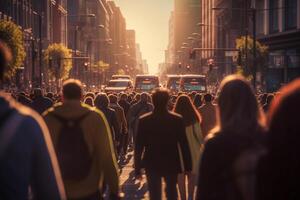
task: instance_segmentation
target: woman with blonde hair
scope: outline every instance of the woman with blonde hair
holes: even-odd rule
[[[197,173],[200,154],[200,149],[203,142],[203,138],[200,125],[201,119],[200,115],[197,110],[189,96],[185,95],[180,95],[177,100],[174,109],[174,111],[182,116],[185,125],[186,135],[188,142],[191,154],[192,162],[192,171],[183,173],[178,176],[178,184],[181,197],[182,200],[186,200],[186,194],[185,179],[187,174],[188,182],[188,199],[190,200],[194,199],[194,191],[196,183],[196,173]]]
[[[251,200],[255,199],[255,170],[258,153],[263,143],[264,137],[264,115],[257,101],[253,91],[248,81],[243,77],[236,75],[232,75],[227,77],[222,81],[220,89],[220,94],[217,100],[218,104],[218,109],[217,114],[218,120],[218,124],[214,131],[208,135],[205,142],[200,164],[197,195],[197,199],[206,200]]]

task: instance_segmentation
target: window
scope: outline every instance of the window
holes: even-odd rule
[[[256,19],[257,25],[256,23],[257,34],[260,35],[264,34],[264,26],[265,22],[264,13],[265,13],[264,6],[264,1],[262,0],[260,0],[256,2],[256,9],[257,7],[256,17],[257,21]]]
[[[287,30],[291,29],[295,29],[297,26],[297,0],[285,0],[285,29]]]
[[[269,13],[270,23],[270,33],[274,33],[279,31],[279,0],[271,0],[269,1],[270,9]]]

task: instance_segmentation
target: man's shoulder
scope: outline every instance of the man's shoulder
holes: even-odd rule
[[[176,120],[180,120],[178,121],[182,120],[182,116],[180,114],[173,112],[168,112],[168,116],[173,119]]]

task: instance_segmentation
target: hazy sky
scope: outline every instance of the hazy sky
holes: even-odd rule
[[[149,65],[149,69],[150,73],[156,73],[158,68],[158,64],[164,61],[164,51],[167,47],[168,41],[168,23],[170,15],[171,10],[173,10],[173,0],[114,0],[121,9],[123,14],[126,19],[127,29],[136,29],[136,42],[140,44],[142,53],[144,59],[147,59]]]

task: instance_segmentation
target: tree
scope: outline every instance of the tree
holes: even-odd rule
[[[253,59],[254,61],[253,54],[254,49],[253,46],[253,40],[254,39],[249,36],[247,38],[247,50],[245,50],[246,36],[239,37],[241,38],[236,39],[236,48],[240,50],[241,55],[240,60],[240,66],[238,66],[238,73],[244,75],[246,78],[251,79],[253,78],[253,72],[255,68],[259,71],[261,71],[263,76],[265,72],[267,67],[268,52],[268,48],[267,46],[262,44],[258,41],[256,41],[256,66],[253,66]],[[247,64],[247,68],[246,65],[246,51],[247,53]]]
[[[118,75],[125,75],[126,74],[124,70],[122,69],[118,69],[117,74]]]
[[[55,43],[48,46],[44,53],[44,61],[48,67],[50,78],[54,78],[58,81],[59,80],[66,80],[69,76],[70,71],[72,67],[72,59],[71,50],[66,47],[62,44],[59,44]]]
[[[15,74],[18,68],[20,68],[23,64],[26,55],[24,47],[23,34],[21,30],[14,22],[5,20],[0,20],[0,40],[1,40],[7,44],[7,45],[10,49],[12,54],[12,59],[5,71],[4,76],[5,79],[11,79]]]

